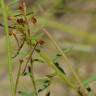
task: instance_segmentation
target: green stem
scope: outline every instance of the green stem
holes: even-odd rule
[[[33,62],[31,57],[30,63],[31,69],[30,77],[33,84],[34,89],[36,96],[38,96],[38,92],[36,86],[34,75],[33,66]]]
[[[17,89],[20,77],[21,68],[22,66],[22,62],[20,62],[18,71],[16,81],[14,90],[15,92],[14,91],[15,95],[16,96]]]
[[[51,65],[51,69],[52,67],[56,72],[59,77],[65,82],[72,88],[74,89],[75,88],[74,84],[72,84],[64,74],[59,70],[58,69],[55,65],[55,63],[54,65],[52,61],[47,54],[43,52],[40,52],[40,55],[45,61],[50,67]]]
[[[73,68],[70,62],[65,54],[59,46],[50,33],[44,28],[43,27],[43,32],[48,36],[54,45],[60,53],[60,55],[61,53],[63,57],[65,62],[72,73],[77,81],[79,85],[82,89],[86,95],[83,96],[87,96],[87,92],[88,93],[81,81],[80,79]]]
[[[14,88],[13,80],[13,76],[12,72],[13,74],[12,69],[12,64],[11,51],[11,45],[10,40],[8,27],[7,14],[6,7],[4,3],[4,0],[0,0],[2,11],[2,12],[4,19],[4,28],[6,36],[6,42],[7,48],[8,62],[9,75],[10,81],[11,92],[12,96],[14,96]]]

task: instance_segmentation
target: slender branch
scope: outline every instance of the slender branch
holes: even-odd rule
[[[33,66],[33,61],[31,56],[30,65],[31,68],[30,77],[33,84],[34,89],[36,96],[38,96],[38,92],[36,86],[34,75]]]
[[[60,53],[60,55],[61,53],[65,61],[65,65],[66,63],[67,65],[68,66],[70,70],[73,74],[79,85],[82,89],[83,92],[84,90],[84,96],[88,96],[88,93],[81,81],[80,79],[73,68],[67,57],[60,47],[59,48],[59,44],[57,44],[57,43],[49,32],[44,28],[43,27],[43,32],[48,36],[54,45]]]
[[[14,58],[20,53],[20,52],[22,48],[25,43],[25,37],[24,39],[17,52],[14,56],[11,57]]]
[[[71,83],[67,77],[59,70],[58,69],[49,57],[45,52],[41,52],[41,50],[39,54],[49,66],[54,69],[59,77],[65,82],[72,88],[75,89],[76,88],[73,83]]]
[[[19,41],[17,36],[16,33],[12,32],[11,33],[14,37],[17,43],[17,44],[19,48]]]
[[[27,16],[33,14],[33,12],[30,12],[25,15]],[[16,15],[15,16],[15,17],[22,16],[22,14],[18,14]]]
[[[8,26],[8,28],[15,29],[17,28],[14,26]],[[0,23],[0,26],[3,27],[4,27],[4,25]]]
[[[21,69],[23,61],[21,59],[20,62],[19,67],[16,80],[14,91],[16,92],[14,92],[16,96],[16,94],[18,85],[20,77]]]
[[[22,73],[24,74],[26,70],[28,64],[31,58],[31,57],[33,54],[38,43],[39,42],[37,42],[31,52],[28,58],[23,71]]]
[[[3,14],[2,12],[4,19],[4,26],[3,26],[5,30],[6,36],[6,42],[7,48],[8,62],[9,76],[10,80],[11,94],[13,96],[14,96],[14,89],[13,76],[12,67],[13,65],[12,64],[11,51],[11,45],[9,35],[8,23],[7,18],[7,13],[6,8],[4,2],[4,0],[0,0],[2,10]],[[1,24],[1,26],[2,26],[2,25]]]

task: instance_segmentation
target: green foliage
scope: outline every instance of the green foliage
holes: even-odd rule
[[[95,75],[91,77],[90,77],[86,80],[83,81],[84,86],[88,87],[90,83],[96,81],[96,76]]]
[[[19,0],[15,0],[9,3],[6,7],[3,0],[1,0],[0,4],[0,8],[3,10],[0,10],[4,18],[4,26],[2,23],[1,26],[4,27],[6,33],[6,37],[8,57],[8,63],[10,80],[10,84],[12,92],[12,96],[16,96],[17,91],[18,89],[19,81],[21,77],[21,74],[23,74],[22,77],[25,76],[29,76],[32,83],[33,88],[32,92],[23,91],[19,91],[19,94],[22,96],[39,96],[40,93],[46,91],[46,96],[50,96],[50,86],[52,82],[51,82],[55,76],[59,77],[64,83],[65,84],[71,88],[77,91],[78,86],[79,87],[83,90],[79,90],[82,95],[83,96],[93,96],[93,94],[92,92],[88,92],[87,88],[89,87],[90,82],[95,81],[96,81],[96,76],[91,77],[82,83],[76,72],[72,66],[72,64],[69,60],[66,55],[66,53],[69,53],[72,48],[64,48],[64,50],[61,48],[60,48],[58,43],[53,37],[45,28],[46,27],[54,29],[68,33],[77,38],[86,38],[90,41],[96,43],[96,36],[94,35],[90,35],[90,33],[84,32],[81,31],[72,27],[66,25],[59,22],[54,21],[49,18],[50,19],[43,17],[35,16],[34,13],[27,10],[25,2],[22,0],[23,1],[19,4],[23,5],[21,7],[18,3]],[[34,69],[34,62],[42,63],[45,64],[45,63],[52,69],[54,73],[52,75],[51,73],[43,77],[46,77],[44,78],[35,78]],[[54,14],[58,16],[62,15],[64,13],[64,9],[66,12],[66,3],[68,4],[70,0],[66,1],[66,0],[55,0],[53,1],[54,5],[53,8],[51,6],[49,10],[52,8],[53,13]],[[58,52],[57,53],[53,58],[48,55],[46,50],[44,50],[42,46],[43,46],[45,42],[47,37],[45,38],[42,37],[46,35],[47,35]],[[16,58],[16,56],[19,60],[19,69],[17,73],[15,84],[15,88],[14,86],[13,81],[13,76],[12,70],[13,66],[12,63],[12,59]],[[15,46],[18,48],[13,50],[17,53],[12,57],[11,54],[11,48],[10,41],[9,32],[11,37],[13,35],[17,43],[17,45]],[[60,59],[62,59],[63,57],[64,63],[69,69],[70,72],[74,78],[71,78],[77,83],[73,83],[73,82],[69,77],[67,73],[61,66],[59,63]],[[93,49],[89,46],[81,45],[75,45],[76,47],[73,49],[77,50],[82,50],[84,51]],[[13,17],[15,18],[11,20],[10,19],[11,24],[9,27],[8,22],[8,16]],[[14,12],[11,7],[12,5],[13,7],[16,5],[16,6],[20,8]],[[71,43],[71,44],[65,42],[65,43],[73,46],[74,44]],[[25,48],[25,50],[21,50],[24,48]],[[8,27],[9,29],[10,27],[10,32],[9,31]],[[23,45],[26,44],[26,47]],[[73,0],[74,2],[76,1],[74,0]],[[36,12],[38,12],[37,9]],[[27,51],[26,49],[27,46]],[[20,67],[22,67],[23,65],[23,68]],[[78,47],[79,46],[79,49],[78,48]],[[24,71],[23,69],[24,67]]]

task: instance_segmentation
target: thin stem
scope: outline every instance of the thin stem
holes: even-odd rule
[[[20,61],[19,67],[16,80],[14,91],[16,92],[14,92],[16,96],[16,94],[18,85],[20,77],[21,70],[22,64],[24,62]]]
[[[70,70],[73,74],[79,85],[82,89],[83,91],[84,89],[84,92],[86,95],[83,96],[89,96],[87,94],[88,94],[87,90],[85,88],[80,79],[73,68],[67,57],[60,47],[59,46],[50,33],[44,28],[43,27],[43,32],[48,36],[54,45],[57,49],[62,55],[66,63],[64,63],[68,65],[66,66],[68,66]]]
[[[65,82],[72,88],[74,89],[77,88],[73,85],[75,84],[72,84],[64,74],[59,70],[58,69],[49,57],[45,52],[41,52],[40,50],[40,55],[49,66],[54,69],[59,77]]]
[[[17,44],[19,48],[19,41],[17,36],[15,32],[11,32],[11,33],[14,37],[17,43]]]
[[[13,26],[8,26],[8,28],[12,29],[16,29],[16,27],[15,26],[11,27]],[[4,25],[0,23],[0,27],[4,27]]]
[[[22,73],[24,73],[26,70],[28,64],[30,60],[31,59],[36,47],[38,43],[38,41],[32,50],[29,56],[25,65],[25,67]],[[31,49],[31,44],[30,47]]]
[[[13,58],[17,57],[18,53],[19,54],[23,47],[25,43],[25,37],[23,41],[22,42],[22,43],[19,47],[16,54],[13,56],[11,57]]]
[[[33,66],[33,62],[32,57],[30,61],[31,70],[30,77],[33,84],[33,86],[36,96],[38,96],[38,92],[36,86],[34,75]]]
[[[1,7],[3,11],[2,10],[3,14],[2,12],[4,19],[4,27],[6,35],[6,40],[7,50],[8,60],[8,64],[9,74],[10,82],[11,92],[12,96],[14,96],[14,88],[13,79],[12,68],[12,64],[11,51],[11,47],[9,35],[8,24],[7,17],[7,13],[6,8],[4,2],[4,0],[0,0],[1,6]]]

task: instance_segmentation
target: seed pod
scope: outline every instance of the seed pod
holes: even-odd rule
[[[12,16],[8,16],[8,20],[13,20],[13,17]]]
[[[37,20],[34,16],[31,18],[31,22],[34,24],[38,23],[37,22]]]
[[[23,18],[18,18],[17,21],[18,24],[23,25],[25,24],[25,22]]]
[[[20,10],[22,15],[26,15],[26,5],[24,0],[20,0],[19,5],[19,10]]]
[[[43,45],[45,43],[44,40],[40,40],[37,42],[41,45]]]

